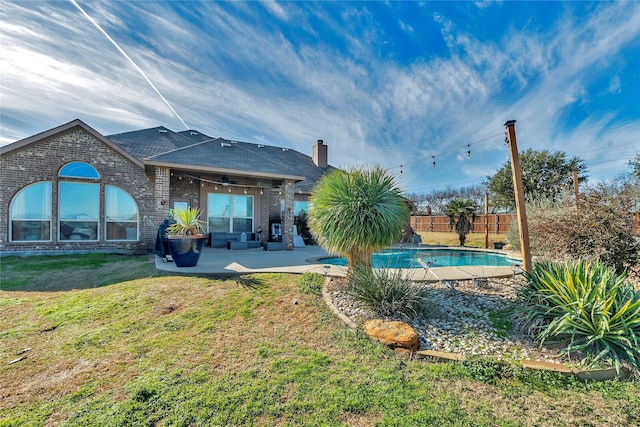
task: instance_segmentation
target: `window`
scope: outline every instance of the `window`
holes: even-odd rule
[[[253,226],[253,197],[249,196],[232,196],[232,216],[233,232],[252,232]]]
[[[309,202],[305,201],[294,201],[294,206],[293,215],[296,216],[300,215],[300,213],[304,211],[308,213],[309,209]]]
[[[96,169],[90,165],[84,162],[70,162],[61,168],[58,175],[61,177],[83,178],[90,179],[99,179],[99,175]]]
[[[98,240],[99,202],[99,184],[59,182],[59,241],[76,240],[85,240],[94,241]]]
[[[19,191],[13,199],[10,206],[10,241],[51,241],[51,182],[39,182],[28,186]]]
[[[104,201],[104,220],[103,228],[105,241],[137,241],[139,233],[139,212],[137,204],[131,195],[124,190],[111,185],[104,185],[104,200],[100,198],[101,184],[97,182],[59,181],[58,186],[58,241],[99,241],[100,213],[101,205]],[[43,181],[26,186],[16,193],[9,205],[9,242],[49,242],[53,240],[52,209],[52,193],[53,183]],[[84,162],[69,162],[59,170],[59,176],[66,178],[100,179],[96,169]]]
[[[209,232],[253,232],[253,196],[230,195],[218,194],[208,194],[208,222]]]
[[[105,202],[106,240],[117,240],[136,241],[138,238],[138,208],[134,200],[126,191],[114,186],[105,185]]]

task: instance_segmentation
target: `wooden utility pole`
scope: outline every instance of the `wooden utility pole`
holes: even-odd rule
[[[489,213],[488,206],[488,193],[485,193],[485,248],[489,248],[489,222],[488,211]]]
[[[575,196],[576,204],[576,210],[579,210],[579,191],[578,176],[578,172],[574,170],[573,173],[573,183]]]
[[[505,123],[506,128],[507,140],[510,150],[510,156],[515,197],[520,239],[521,253],[523,263],[522,267],[524,271],[531,272],[531,258],[529,236],[524,194],[522,182],[522,177],[516,140],[515,126],[516,120],[510,120]]]

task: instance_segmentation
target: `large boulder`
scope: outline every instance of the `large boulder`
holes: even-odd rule
[[[366,321],[364,327],[366,333],[374,340],[395,348],[405,348],[416,352],[419,348],[419,339],[418,335],[412,327],[404,322],[396,321],[385,321],[378,319]]]

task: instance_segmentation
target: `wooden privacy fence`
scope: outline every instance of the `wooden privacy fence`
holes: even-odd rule
[[[416,231],[449,232],[449,217],[442,215],[425,215],[423,216],[411,216],[411,227]],[[493,234],[505,234],[508,230],[511,222],[516,220],[516,214],[489,214],[489,232]],[[485,232],[485,214],[477,215],[473,223],[473,227],[472,232],[476,233]],[[635,233],[640,236],[640,213],[635,213]]]
[[[449,217],[443,215],[432,215],[428,216],[411,216],[411,226],[415,231],[450,232]],[[515,214],[489,214],[489,232],[495,234],[503,234],[508,231],[510,222],[515,219]],[[485,214],[477,215],[473,223],[473,227],[472,232],[485,232]]]

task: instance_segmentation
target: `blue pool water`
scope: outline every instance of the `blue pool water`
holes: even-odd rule
[[[391,249],[381,252],[373,254],[373,266],[376,268],[424,268],[418,261],[418,258],[422,258],[425,263],[430,263],[430,267],[473,266],[509,266],[521,263],[502,254],[489,252],[469,250],[463,250],[448,248],[432,248],[428,249]],[[335,257],[318,260],[322,263],[333,265],[343,266],[347,265],[345,258]]]

